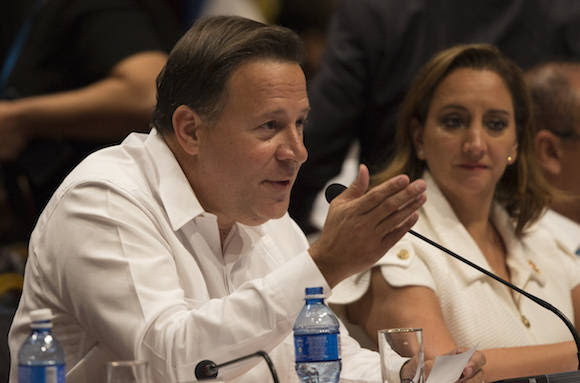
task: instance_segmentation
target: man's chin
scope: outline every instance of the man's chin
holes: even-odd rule
[[[287,202],[284,207],[269,209],[268,210],[247,219],[238,221],[241,223],[248,226],[257,226],[265,223],[268,221],[282,218],[287,212],[288,206]]]
[[[280,204],[282,206],[277,206],[272,208],[265,216],[268,217],[267,220],[273,219],[277,219],[281,218],[287,213],[288,207],[288,202]]]

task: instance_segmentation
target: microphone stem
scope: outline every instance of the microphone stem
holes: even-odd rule
[[[278,377],[276,372],[273,366],[273,364],[267,353],[263,351],[257,351],[255,353],[243,356],[239,358],[217,365],[213,368],[216,372],[220,368],[232,364],[254,357],[259,356],[263,357],[269,369],[273,379],[274,383],[279,383]]]
[[[552,305],[536,296],[531,294],[509,282],[474,263],[418,233],[409,229],[409,233],[437,248],[457,259],[467,264],[488,276],[510,288],[525,296],[541,306],[551,311],[563,321],[568,328],[572,335],[576,345],[578,364],[578,370],[580,370],[580,340],[574,326],[566,316],[562,312]]]

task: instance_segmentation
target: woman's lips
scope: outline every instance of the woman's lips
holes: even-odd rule
[[[483,170],[489,168],[485,165],[481,164],[460,164],[459,167],[462,168],[469,170]]]

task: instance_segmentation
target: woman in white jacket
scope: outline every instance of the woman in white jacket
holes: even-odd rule
[[[420,218],[414,229],[522,288],[551,302],[573,321],[580,319],[580,261],[573,255],[560,248],[550,235],[533,225],[550,199],[551,190],[541,176],[533,155],[533,128],[529,96],[519,68],[490,45],[465,45],[453,47],[438,54],[419,72],[402,106],[397,129],[397,151],[388,167],[374,178],[375,185],[397,174],[406,173],[411,179],[424,178],[427,183],[427,203],[420,209]],[[458,346],[479,348],[488,360],[483,369],[488,380],[577,369],[576,349],[569,331],[555,315],[495,281],[414,237],[407,235],[369,271],[345,281],[335,289],[332,301],[347,305],[345,312],[349,321],[362,327],[370,337],[376,339],[377,329],[400,327],[421,327],[424,331],[425,357],[432,358]]]

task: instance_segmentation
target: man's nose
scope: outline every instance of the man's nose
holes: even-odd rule
[[[305,162],[307,158],[308,154],[305,146],[303,140],[303,136],[301,130],[295,129],[297,128],[292,128],[284,135],[283,140],[279,146],[277,150],[277,154],[276,156],[278,160],[291,160],[301,164]]]

